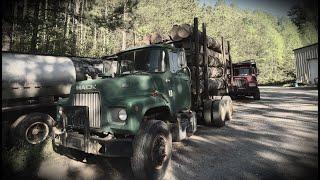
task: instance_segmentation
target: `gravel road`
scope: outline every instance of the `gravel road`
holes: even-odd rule
[[[285,88],[261,87],[261,100],[255,101],[251,98],[244,98],[233,101],[235,110],[232,121],[228,122],[224,128],[214,128],[202,126],[198,126],[198,130],[195,135],[189,139],[173,144],[173,153],[171,165],[164,179],[179,179],[183,180],[194,179],[309,179],[311,178],[318,179],[318,90],[312,90],[296,88]],[[49,155],[40,163],[37,169],[37,177],[47,179],[132,179],[133,175],[130,169],[130,161],[125,158],[107,158],[91,157],[95,161],[85,163],[73,160],[57,154],[53,152],[47,153]]]

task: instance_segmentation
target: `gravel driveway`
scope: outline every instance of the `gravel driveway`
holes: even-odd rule
[[[255,101],[250,98],[244,98],[233,101],[235,110],[232,121],[228,122],[224,128],[213,128],[202,126],[198,126],[198,130],[194,136],[187,140],[173,144],[173,154],[170,168],[165,176],[165,179],[237,179],[318,179],[318,90],[311,90],[296,88],[283,88],[261,87],[261,100]],[[40,163],[36,171],[38,177],[46,179],[132,179],[133,175],[130,169],[130,161],[125,158],[107,158],[92,157],[90,162],[85,163],[73,160],[57,154],[53,152],[47,153],[49,155]],[[44,148],[48,151],[52,146],[48,143],[49,148]]]

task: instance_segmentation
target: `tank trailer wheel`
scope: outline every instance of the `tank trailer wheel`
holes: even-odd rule
[[[162,121],[158,120],[150,120],[142,124],[138,132],[133,141],[133,155],[131,159],[131,165],[134,176],[138,179],[162,179],[168,167],[169,163],[171,159],[172,147],[172,138],[167,124]]]
[[[20,116],[11,126],[11,136],[15,139],[18,137],[22,139],[26,142],[30,144],[39,144],[46,140],[50,133],[51,132],[54,121],[54,119],[50,116],[46,114],[40,113],[31,113],[31,114]]]

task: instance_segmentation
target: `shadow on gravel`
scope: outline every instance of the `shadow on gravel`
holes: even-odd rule
[[[183,174],[190,179],[318,179],[318,108],[316,108],[318,103],[318,96],[316,91],[301,90],[297,91],[285,90],[278,92],[272,89],[270,92],[261,91],[261,100],[256,101],[249,97],[244,97],[234,100],[236,111],[233,120],[224,127],[220,129],[203,126],[198,126],[198,130],[195,135],[189,139],[174,145],[173,162],[173,173],[175,177],[179,177]]]
[[[42,161],[45,157],[46,156],[43,152],[46,145],[46,143],[43,143],[35,146],[33,145],[27,144],[23,142],[18,142],[14,147],[6,148],[2,148],[2,176],[0,176],[4,179],[42,179],[37,177],[36,172]]]
[[[94,179],[102,180],[107,179],[132,179],[133,175],[130,164],[130,159],[128,158],[110,158],[100,157],[92,155],[90,155],[86,157],[87,163],[86,161],[85,164],[85,168],[87,168],[86,166],[90,166],[92,171],[93,170],[94,170]],[[84,168],[78,167],[69,167],[67,171],[67,176],[73,179],[82,179],[85,177],[93,178],[89,176],[91,170],[87,170],[89,174],[83,174],[85,173]]]
[[[286,134],[286,130],[281,127],[269,124],[270,128],[285,134],[286,135],[268,134],[256,132],[244,131],[228,126],[222,128],[223,130],[205,127],[202,126],[198,127],[198,132],[194,138],[181,142],[185,148],[177,149],[172,158],[177,165],[181,165],[182,167],[176,168],[173,172],[177,177],[181,177],[181,174],[186,174],[187,179],[199,178],[199,173],[201,179],[222,179],[235,178],[254,179],[258,178],[267,179],[318,179],[318,154],[316,149],[304,149],[306,152],[289,147],[281,146],[286,142],[285,138],[290,138],[294,141],[300,137],[295,134]],[[197,162],[201,164],[192,165],[192,162]],[[209,140],[214,137],[214,141]]]

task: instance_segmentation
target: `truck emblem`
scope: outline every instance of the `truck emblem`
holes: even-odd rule
[[[76,90],[83,90],[96,89],[96,84],[92,85],[88,84],[90,85],[80,85],[76,86]]]

